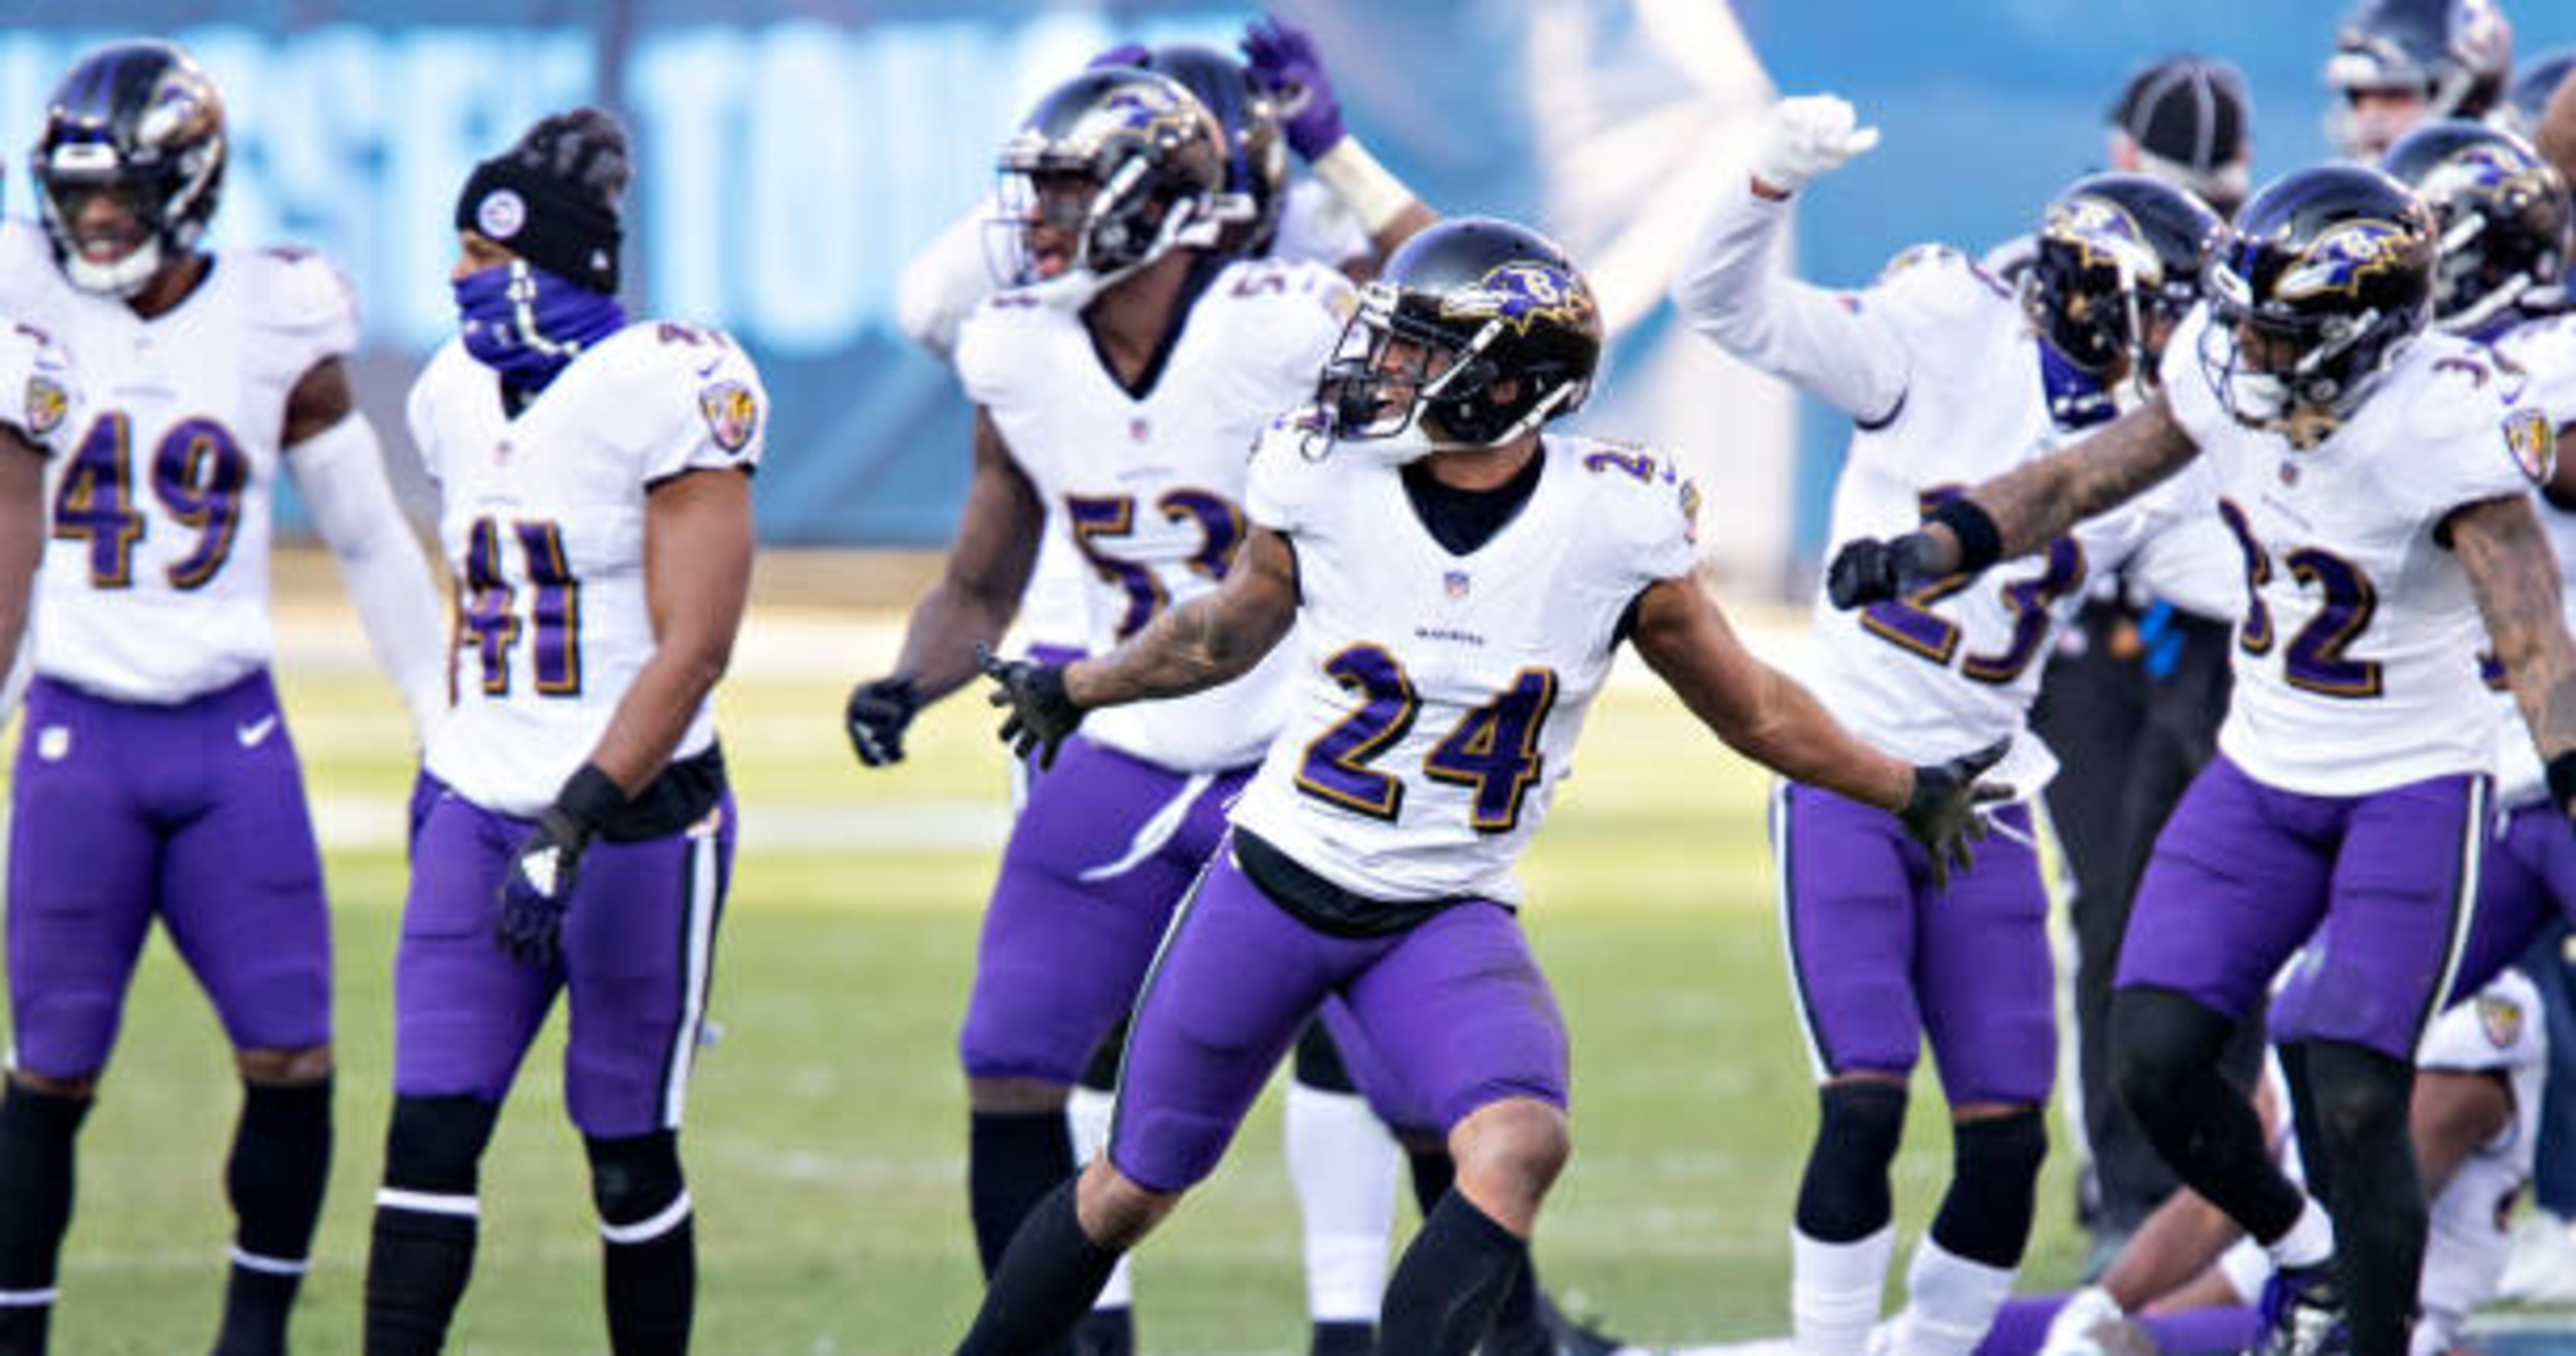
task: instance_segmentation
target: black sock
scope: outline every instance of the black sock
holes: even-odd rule
[[[497,1116],[497,1107],[468,1096],[397,1097],[389,1129],[384,1183],[377,1198],[365,1284],[364,1352],[369,1356],[433,1356],[443,1348],[449,1323],[470,1277],[476,1244],[478,1164]]]
[[[956,1351],[958,1356],[1026,1356],[1059,1348],[1106,1283],[1120,1255],[1092,1241],[1080,1228],[1076,1207],[1076,1179],[1067,1178],[1030,1210],[995,1268],[974,1324]]]
[[[2142,987],[2117,990],[2112,1000],[2110,1037],[2115,1088],[2159,1153],[2185,1183],[2229,1215],[2261,1244],[2274,1243],[2296,1223],[2307,1198],[2279,1171],[2250,1100],[2223,1076],[2219,1063],[2235,1024],[2175,991]]]
[[[2043,1112],[2029,1108],[1993,1118],[1957,1124],[1953,1126],[1954,1173],[1930,1232],[1932,1239],[1951,1254],[1988,1267],[2009,1270],[2019,1266],[2035,1217],[2035,1190],[2048,1145]]]
[[[1385,1299],[1376,1350],[1384,1356],[1468,1356],[1493,1324],[1494,1311],[1517,1275],[1528,1270],[1528,1243],[1494,1221],[1454,1190],[1443,1197],[1406,1250],[1390,1282]]]
[[[1060,1108],[1034,1113],[973,1112],[970,1122],[969,1171],[970,1210],[981,1263],[987,1279],[995,1275],[1003,1254],[1023,1219],[1048,1193],[1074,1175],[1076,1167],[1070,1129],[1064,1111]]]
[[[604,1292],[611,1351],[617,1356],[685,1356],[692,1329],[696,1272],[691,1207],[676,1148],[676,1133],[666,1131],[611,1139],[584,1138],[592,1168],[594,1199],[602,1223]]]
[[[1431,1148],[1407,1148],[1410,1181],[1421,1217],[1427,1221],[1455,1183],[1455,1162],[1444,1146]]]
[[[1375,1344],[1375,1328],[1373,1324],[1354,1320],[1314,1321],[1311,1331],[1309,1356],[1370,1356]]]
[[[1908,1097],[1905,1085],[1866,1079],[1825,1085],[1819,1091],[1819,1125],[1805,1165],[1794,1213],[1794,1228],[1805,1237],[1828,1244],[1854,1243],[1873,1236],[1893,1219],[1889,1169],[1901,1142]]]
[[[227,1191],[237,1217],[235,1249],[215,1356],[276,1356],[286,1351],[287,1323],[309,1256],[328,1181],[332,1148],[332,1084],[327,1076],[318,1082],[291,1086],[247,1085],[227,1170]]]
[[[91,1105],[89,1098],[54,1095],[11,1082],[0,1097],[0,1291],[43,1297],[40,1302],[0,1306],[0,1356],[40,1356],[45,1351],[60,1248],[73,1211],[76,1134]]]
[[[1524,1260],[1498,1302],[1482,1349],[1486,1356],[1554,1356],[1556,1342],[1543,1319],[1538,1301],[1539,1287],[1533,1261]]]
[[[1075,1356],[1135,1356],[1135,1336],[1132,1308],[1121,1306],[1113,1308],[1093,1308],[1080,1319],[1076,1327],[1073,1344]]]
[[[2336,1042],[2307,1042],[2306,1063],[2318,1121],[2298,1125],[2303,1160],[2328,1163],[2341,1285],[2355,1356],[2407,1352],[2418,1297],[2430,1213],[2408,1127],[2413,1077],[2412,1066],[2362,1046]]]

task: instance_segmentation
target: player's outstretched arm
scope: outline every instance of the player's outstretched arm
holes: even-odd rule
[[[1185,695],[1225,683],[1251,670],[1275,647],[1293,623],[1299,599],[1295,557],[1284,539],[1272,530],[1254,526],[1219,589],[1164,612],[1110,653],[1060,666],[979,656],[984,670],[998,684],[992,703],[1011,710],[1000,735],[1022,757],[1036,750],[1042,766],[1050,766],[1057,748],[1090,709]]]
[[[1860,538],[1846,544],[1828,567],[1828,589],[1835,606],[1848,609],[1894,598],[1928,581],[1957,573],[1977,573],[1998,561],[2036,552],[2080,522],[2124,503],[2169,477],[2197,455],[2198,448],[2173,416],[2165,397],[2159,397],[2071,445],[1981,484],[1935,508],[1923,529],[1891,539]]]
[[[1727,746],[1782,775],[1897,814],[1931,852],[1936,879],[1968,864],[1971,844],[1985,833],[1977,805],[2011,797],[2011,788],[1976,781],[2005,752],[2002,743],[1938,767],[1912,767],[1859,740],[1796,681],[1745,649],[1713,602],[1691,580],[1676,578],[1654,583],[1640,596],[1633,639],[1642,658]]]
[[[2513,494],[2468,505],[2453,512],[2444,524],[2451,546],[2469,577],[2497,657],[2547,769],[2551,796],[2565,814],[2576,801],[2576,642],[2571,642],[2563,621],[2557,560],[2527,495]]]
[[[380,438],[364,414],[356,409],[344,363],[332,357],[310,369],[290,394],[282,440],[286,466],[296,481],[317,532],[331,552],[378,662],[399,690],[424,745],[432,723],[447,705],[445,607],[409,521],[400,509],[386,475]]]

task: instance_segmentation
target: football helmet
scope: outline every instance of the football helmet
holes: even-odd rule
[[[2350,159],[2374,159],[2409,127],[2364,116],[2357,110],[2358,97],[2369,92],[2414,91],[2424,99],[2420,119],[2482,117],[2503,98],[2512,68],[2511,26],[2492,0],[2359,0],[2340,22],[2335,52],[2324,67],[2324,81],[2338,96],[2326,119],[2328,134]]]
[[[2555,48],[2535,56],[2517,66],[2508,89],[2505,105],[2496,111],[2501,120],[2526,138],[2534,135],[2550,97],[2572,72],[2576,72],[2576,48]]]
[[[1244,63],[1211,47],[1176,43],[1151,49],[1139,66],[1174,79],[1194,94],[1217,120],[1229,150],[1226,195],[1219,202],[1226,225],[1219,247],[1231,252],[1257,256],[1265,252],[1275,238],[1285,206],[1289,175],[1289,150],[1281,130],[1276,99]]]
[[[1008,247],[998,280],[1050,303],[1078,309],[1103,289],[1179,247],[1215,247],[1224,225],[1220,199],[1226,191],[1227,151],[1223,130],[1199,99],[1171,77],[1136,68],[1087,70],[1049,93],[998,156],[1004,216],[998,223]]]
[[[2437,234],[2431,210],[2407,187],[2374,168],[2337,165],[2296,171],[2273,182],[2246,205],[2204,275],[2211,320],[2201,335],[2199,358],[2219,400],[2241,424],[2285,433],[2299,446],[2311,446],[2331,433],[2362,401],[2403,343],[2423,329],[2430,315]]]
[[[2537,290],[2557,288],[2564,268],[2571,214],[2568,188],[2560,173],[2519,136],[2478,123],[2452,119],[2420,126],[2393,146],[2380,167],[2413,190],[2432,212],[2439,235],[2433,287],[2435,321],[2449,332],[2474,333]]]
[[[2190,191],[2144,174],[2102,174],[2081,179],[2048,204],[2035,237],[2034,257],[2020,280],[2020,301],[2034,329],[2075,366],[2100,378],[2126,360],[2123,384],[2139,399],[2154,391],[2163,334],[2200,300],[2203,270],[2225,232],[2217,215]]]
[[[213,83],[186,52],[164,41],[136,40],[108,44],[85,55],[60,82],[48,101],[43,128],[32,155],[39,210],[59,265],[73,284],[92,293],[129,297],[146,285],[166,260],[195,247],[216,208],[227,159],[223,107]],[[115,261],[92,260],[79,248],[77,213],[90,193],[120,194],[142,229],[143,241]]]
[[[1507,443],[1579,408],[1591,388],[1604,341],[1599,308],[1586,280],[1559,246],[1525,227],[1490,218],[1446,219],[1408,240],[1364,289],[1333,356],[1320,375],[1317,402],[1326,435],[1338,442],[1375,442],[1398,460],[1441,448],[1491,447]]]

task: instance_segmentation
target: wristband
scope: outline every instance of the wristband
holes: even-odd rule
[[[1926,521],[1946,526],[1957,540],[1959,552],[1954,572],[1964,574],[1980,573],[2001,558],[2002,538],[1998,527],[1988,513],[1971,499],[1963,495],[1945,500],[1932,511]]]
[[[1332,149],[1312,162],[1312,171],[1352,212],[1369,236],[1377,236],[1417,201],[1413,191],[1380,164],[1353,135],[1346,134]]]
[[[2564,814],[2571,801],[2576,799],[2576,749],[2559,753],[2548,760],[2546,767],[2546,782],[2554,802]]]
[[[553,806],[583,829],[595,829],[628,804],[628,796],[613,780],[593,763],[585,762],[562,786]]]

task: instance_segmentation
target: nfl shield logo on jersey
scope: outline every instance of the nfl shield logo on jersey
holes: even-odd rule
[[[1447,597],[1452,600],[1463,600],[1469,595],[1471,579],[1467,571],[1451,570],[1444,573],[1444,590]]]
[[[706,388],[700,396],[701,410],[716,444],[727,452],[738,452],[749,443],[757,429],[759,414],[757,401],[741,382],[725,381]]]

